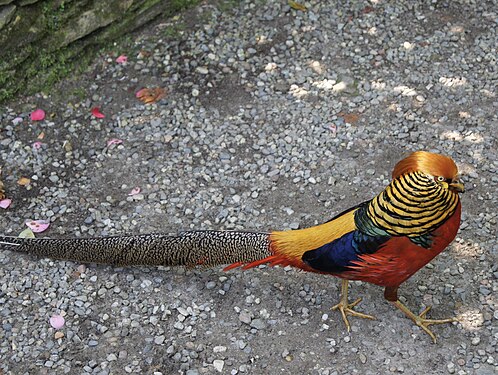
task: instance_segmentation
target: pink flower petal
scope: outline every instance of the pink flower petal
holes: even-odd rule
[[[35,233],[40,233],[46,230],[49,227],[50,223],[44,220],[33,220],[31,221],[27,221],[25,224]]]
[[[0,208],[5,209],[6,209],[11,205],[12,201],[11,199],[2,199],[4,200],[0,200]]]
[[[120,56],[116,58],[116,63],[121,64],[126,63],[128,58],[127,57],[126,55],[120,55]]]
[[[133,196],[139,194],[141,192],[141,188],[139,187],[134,187],[136,188],[132,189],[128,195],[131,196]]]
[[[135,95],[137,98],[141,97],[144,91],[148,89],[145,88],[143,88],[139,90],[135,93]]]
[[[65,318],[60,315],[53,315],[50,319],[50,324],[53,328],[57,329],[61,329],[64,326],[65,322]]]
[[[30,116],[32,121],[40,121],[44,119],[45,117],[45,111],[41,109],[36,109],[38,110],[33,111]]]
[[[99,107],[95,107],[91,109],[91,112],[93,116],[100,119],[105,118],[105,116],[104,114],[100,112],[100,108]]]
[[[23,121],[24,120],[20,117],[17,117],[12,120],[13,125],[16,125]]]
[[[33,148],[37,150],[41,148],[42,146],[42,142],[38,141],[36,142],[34,142],[32,146],[33,146]]]
[[[120,139],[112,138],[114,139],[111,139],[107,141],[107,145],[108,147],[112,145],[118,145],[123,143],[124,142]]]

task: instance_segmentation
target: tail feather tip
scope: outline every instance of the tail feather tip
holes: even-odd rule
[[[20,246],[20,244],[16,243],[8,242],[0,241],[0,245],[15,246]]]

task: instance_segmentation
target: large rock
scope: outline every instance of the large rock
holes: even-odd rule
[[[64,0],[0,0],[0,102],[11,97],[21,90],[25,93],[45,87],[71,71],[72,62],[96,49],[88,47],[102,44],[132,31],[163,13],[171,14],[188,4],[195,3],[195,0]]]
[[[13,15],[14,15],[16,7],[15,5],[7,5],[9,6],[4,6],[0,7],[0,30],[11,20]]]
[[[70,24],[66,25],[56,33],[61,39],[61,46],[65,46],[74,41],[84,37],[96,30],[107,26],[114,22],[123,18],[133,3],[133,0],[110,0],[106,1],[96,2],[95,6],[77,16]]]

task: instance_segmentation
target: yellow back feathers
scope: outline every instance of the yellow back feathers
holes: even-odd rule
[[[319,248],[323,245],[331,242],[356,229],[354,218],[354,214],[357,209],[353,209],[344,213],[330,221],[320,225],[309,228],[299,230],[283,231],[275,231],[270,234],[270,239],[276,253],[284,255],[291,260],[296,260],[300,261],[303,254],[307,251]]]

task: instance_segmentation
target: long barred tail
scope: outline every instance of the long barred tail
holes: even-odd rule
[[[269,234],[265,233],[226,231],[187,231],[175,236],[160,234],[153,234],[91,238],[52,239],[48,238],[23,238],[0,236],[0,249],[22,252],[49,258],[75,261],[85,263],[98,263],[124,266],[130,265],[194,266],[199,265],[212,266],[226,264],[234,264],[239,265],[259,261],[272,255]]]

